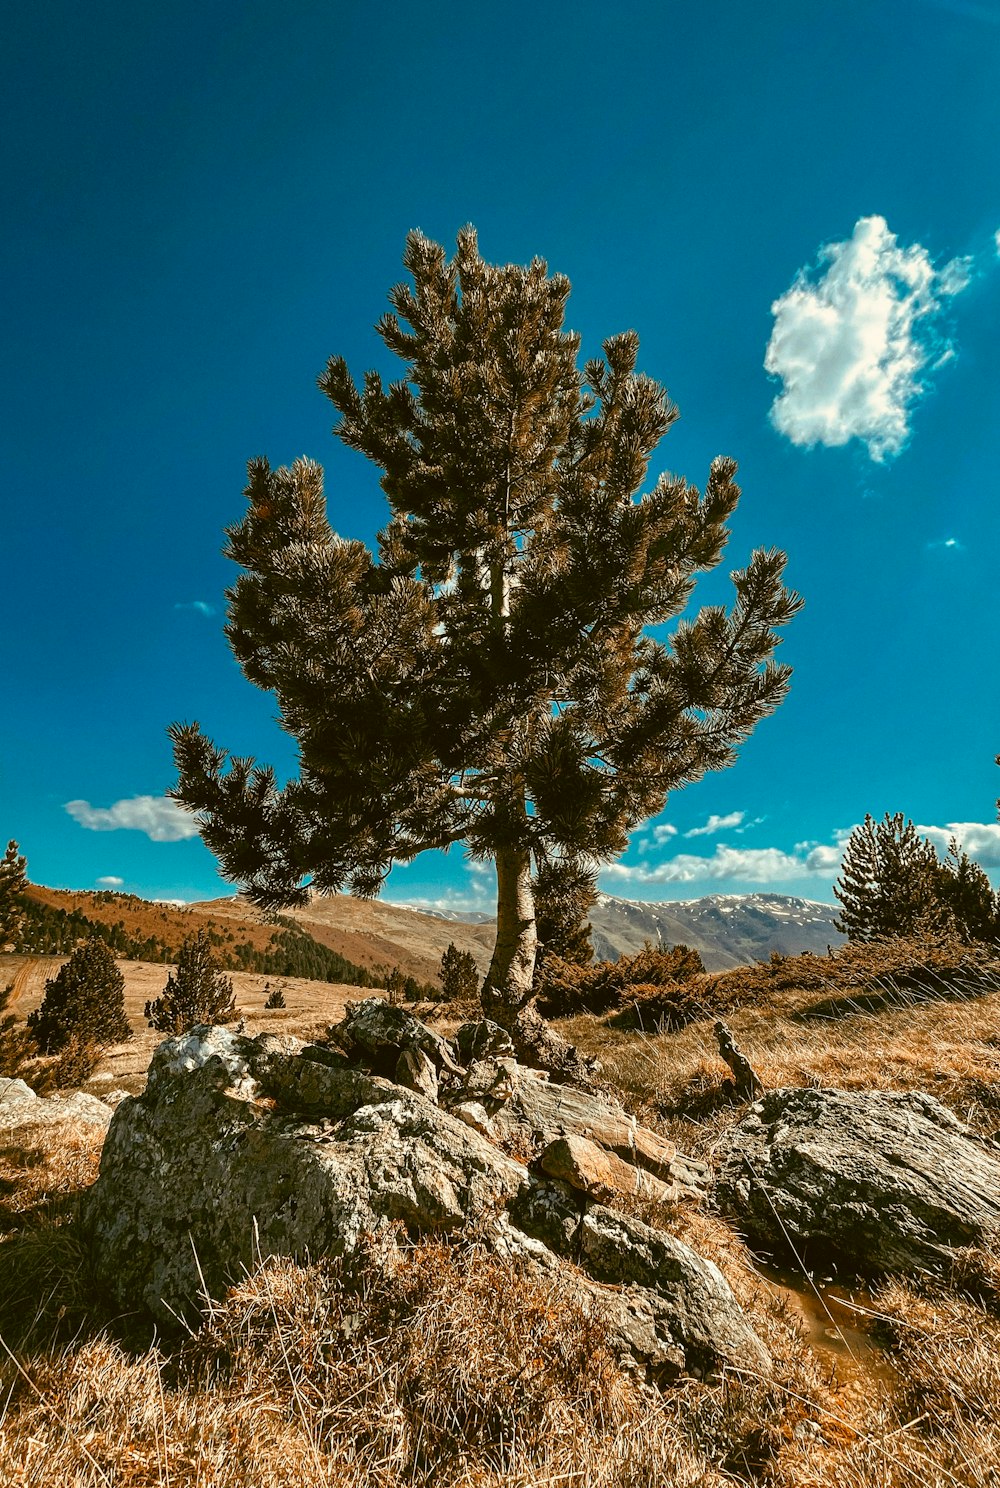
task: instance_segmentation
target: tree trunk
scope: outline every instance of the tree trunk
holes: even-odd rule
[[[519,1061],[563,1079],[587,1080],[597,1067],[596,1062],[586,1060],[549,1026],[538,1010],[532,990],[537,942],[529,851],[508,847],[497,852],[496,860],[498,887],[497,910],[497,936],[492,961],[480,995],[485,1015],[509,1031]]]

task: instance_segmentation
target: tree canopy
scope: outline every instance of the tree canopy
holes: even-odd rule
[[[310,889],[376,895],[393,863],[458,842],[498,868],[498,937],[483,1004],[509,1025],[529,996],[536,947],[531,872],[554,860],[593,866],[622,852],[634,827],[663,808],[668,793],[734,761],[736,747],[785,695],[789,669],[772,661],[778,633],[800,604],[782,584],[784,554],[759,549],[733,577],[733,603],[687,613],[696,575],[719,564],[739,495],[733,460],[715,459],[703,491],[676,475],[660,474],[644,492],[651,455],[678,413],[661,386],[637,370],[638,337],[630,331],[604,341],[603,354],[579,366],[580,336],[564,327],[570,282],[537,259],[527,266],[487,264],[469,227],[460,233],[454,258],[416,231],[408,235],[404,261],[411,280],[395,286],[377,332],[401,364],[399,380],[386,384],[372,371],[357,386],[341,357],[331,359],[319,383],[339,414],[336,436],[376,465],[391,512],[375,552],[338,536],[327,521],[321,468],[307,459],[274,471],[264,458],[250,463],[247,515],[228,532],[228,555],[244,570],[229,593],[228,639],[248,679],[277,697],[283,726],[299,744],[300,773],[281,787],[272,769],[217,747],[195,723],[172,728],[179,779],[173,795],[201,816],[203,836],[229,877],[266,908],[304,901]]]

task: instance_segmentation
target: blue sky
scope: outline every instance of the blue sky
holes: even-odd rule
[[[331,411],[314,382],[330,354],[343,353],[355,374],[386,361],[373,330],[412,226],[451,246],[462,223],[475,222],[485,258],[523,263],[537,253],[573,281],[568,318],[591,355],[609,333],[636,328],[642,369],[667,385],[681,412],[655,463],[701,483],[714,454],[737,457],[744,494],[723,568],[698,595],[717,602],[754,545],[782,546],[805,605],[782,650],[795,671],[790,698],[754,735],[734,767],[676,795],[601,881],[611,892],[648,900],[766,889],[830,899],[844,833],[867,812],[902,811],[944,843],[953,827],[997,881],[1000,705],[994,652],[1000,510],[996,456],[1000,314],[1000,3],[996,0],[877,0],[814,8],[799,1],[509,5],[272,3],[170,0],[162,7],[42,0],[7,17],[0,102],[5,356],[0,363],[3,589],[7,616],[0,757],[1,832],[20,841],[35,881],[190,900],[228,892],[207,849],[163,799],[173,773],[165,725],[192,717],[226,747],[294,768],[270,700],[245,682],[222,637],[223,591],[236,572],[220,554],[223,527],[241,517],[246,459],[263,453],[276,465],[306,453],[325,464],[330,518],[344,535],[371,539],[385,515],[374,471],[330,436]],[[388,898],[468,905],[489,898],[489,884],[457,855],[424,857],[391,877]]]

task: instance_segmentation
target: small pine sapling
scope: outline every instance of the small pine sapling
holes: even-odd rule
[[[286,1001],[283,988],[279,983],[272,989],[268,981],[263,990],[268,994],[265,1000],[264,1007],[268,1010],[277,1010],[286,1008]]]
[[[213,1025],[232,1021],[235,1015],[234,991],[232,981],[222,973],[205,930],[200,930],[196,935],[185,940],[179,951],[175,973],[169,975],[163,994],[158,999],[145,1003],[145,1016],[150,1027],[165,1034],[179,1034],[199,1024]]]
[[[452,941],[443,953],[438,978],[442,985],[441,998],[445,1001],[469,1000],[477,997],[479,989],[479,975],[475,960],[471,953],[460,951]]]

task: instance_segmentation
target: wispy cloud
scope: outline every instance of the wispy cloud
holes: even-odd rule
[[[124,883],[124,879],[120,877],[112,875],[97,878],[95,882],[97,887],[101,889],[117,889],[123,887]]]
[[[761,884],[787,881],[800,878],[808,872],[802,859],[776,848],[738,849],[719,844],[710,858],[694,854],[680,854],[659,864],[612,864],[603,870],[602,879],[643,884],[678,883],[725,880],[736,882]]]
[[[76,822],[88,830],[109,831],[124,829],[137,830],[144,833],[154,842],[173,842],[198,836],[198,827],[193,815],[169,798],[144,795],[118,801],[108,808],[93,807],[87,800],[76,800],[66,803],[65,809]]]
[[[711,814],[703,826],[692,828],[683,834],[686,839],[705,835],[713,835],[725,830],[739,829],[743,824],[745,817],[745,811],[735,811],[724,815]]]
[[[175,610],[195,612],[206,617],[213,617],[217,612],[217,607],[203,600],[193,600],[186,602],[177,602],[174,606]]]
[[[957,554],[965,551],[965,546],[957,539],[953,537],[934,540],[927,543],[926,547],[928,551],[936,551],[949,552]]]
[[[806,841],[796,843],[791,852],[780,848],[740,848],[718,843],[710,856],[684,852],[659,863],[616,863],[602,870],[602,877],[614,881],[642,884],[730,881],[735,884],[763,884],[789,882],[811,877],[832,881],[839,872],[844,849],[851,830],[846,828],[835,831],[830,843]],[[684,836],[704,835],[708,827],[695,829]],[[746,825],[757,825],[763,819],[757,818]],[[730,813],[742,820],[745,813]],[[708,822],[726,820],[711,817]]]
[[[773,425],[796,445],[841,446],[856,438],[865,444],[872,459],[880,461],[898,454],[907,440],[911,407],[926,389],[920,374],[931,361],[939,366],[953,348],[935,324],[944,303],[969,285],[972,259],[956,258],[937,270],[924,246],[901,247],[882,216],[859,218],[850,239],[821,248],[817,267],[800,270],[789,290],[771,305],[775,323],[765,357],[765,369],[784,384],[770,411]]]

